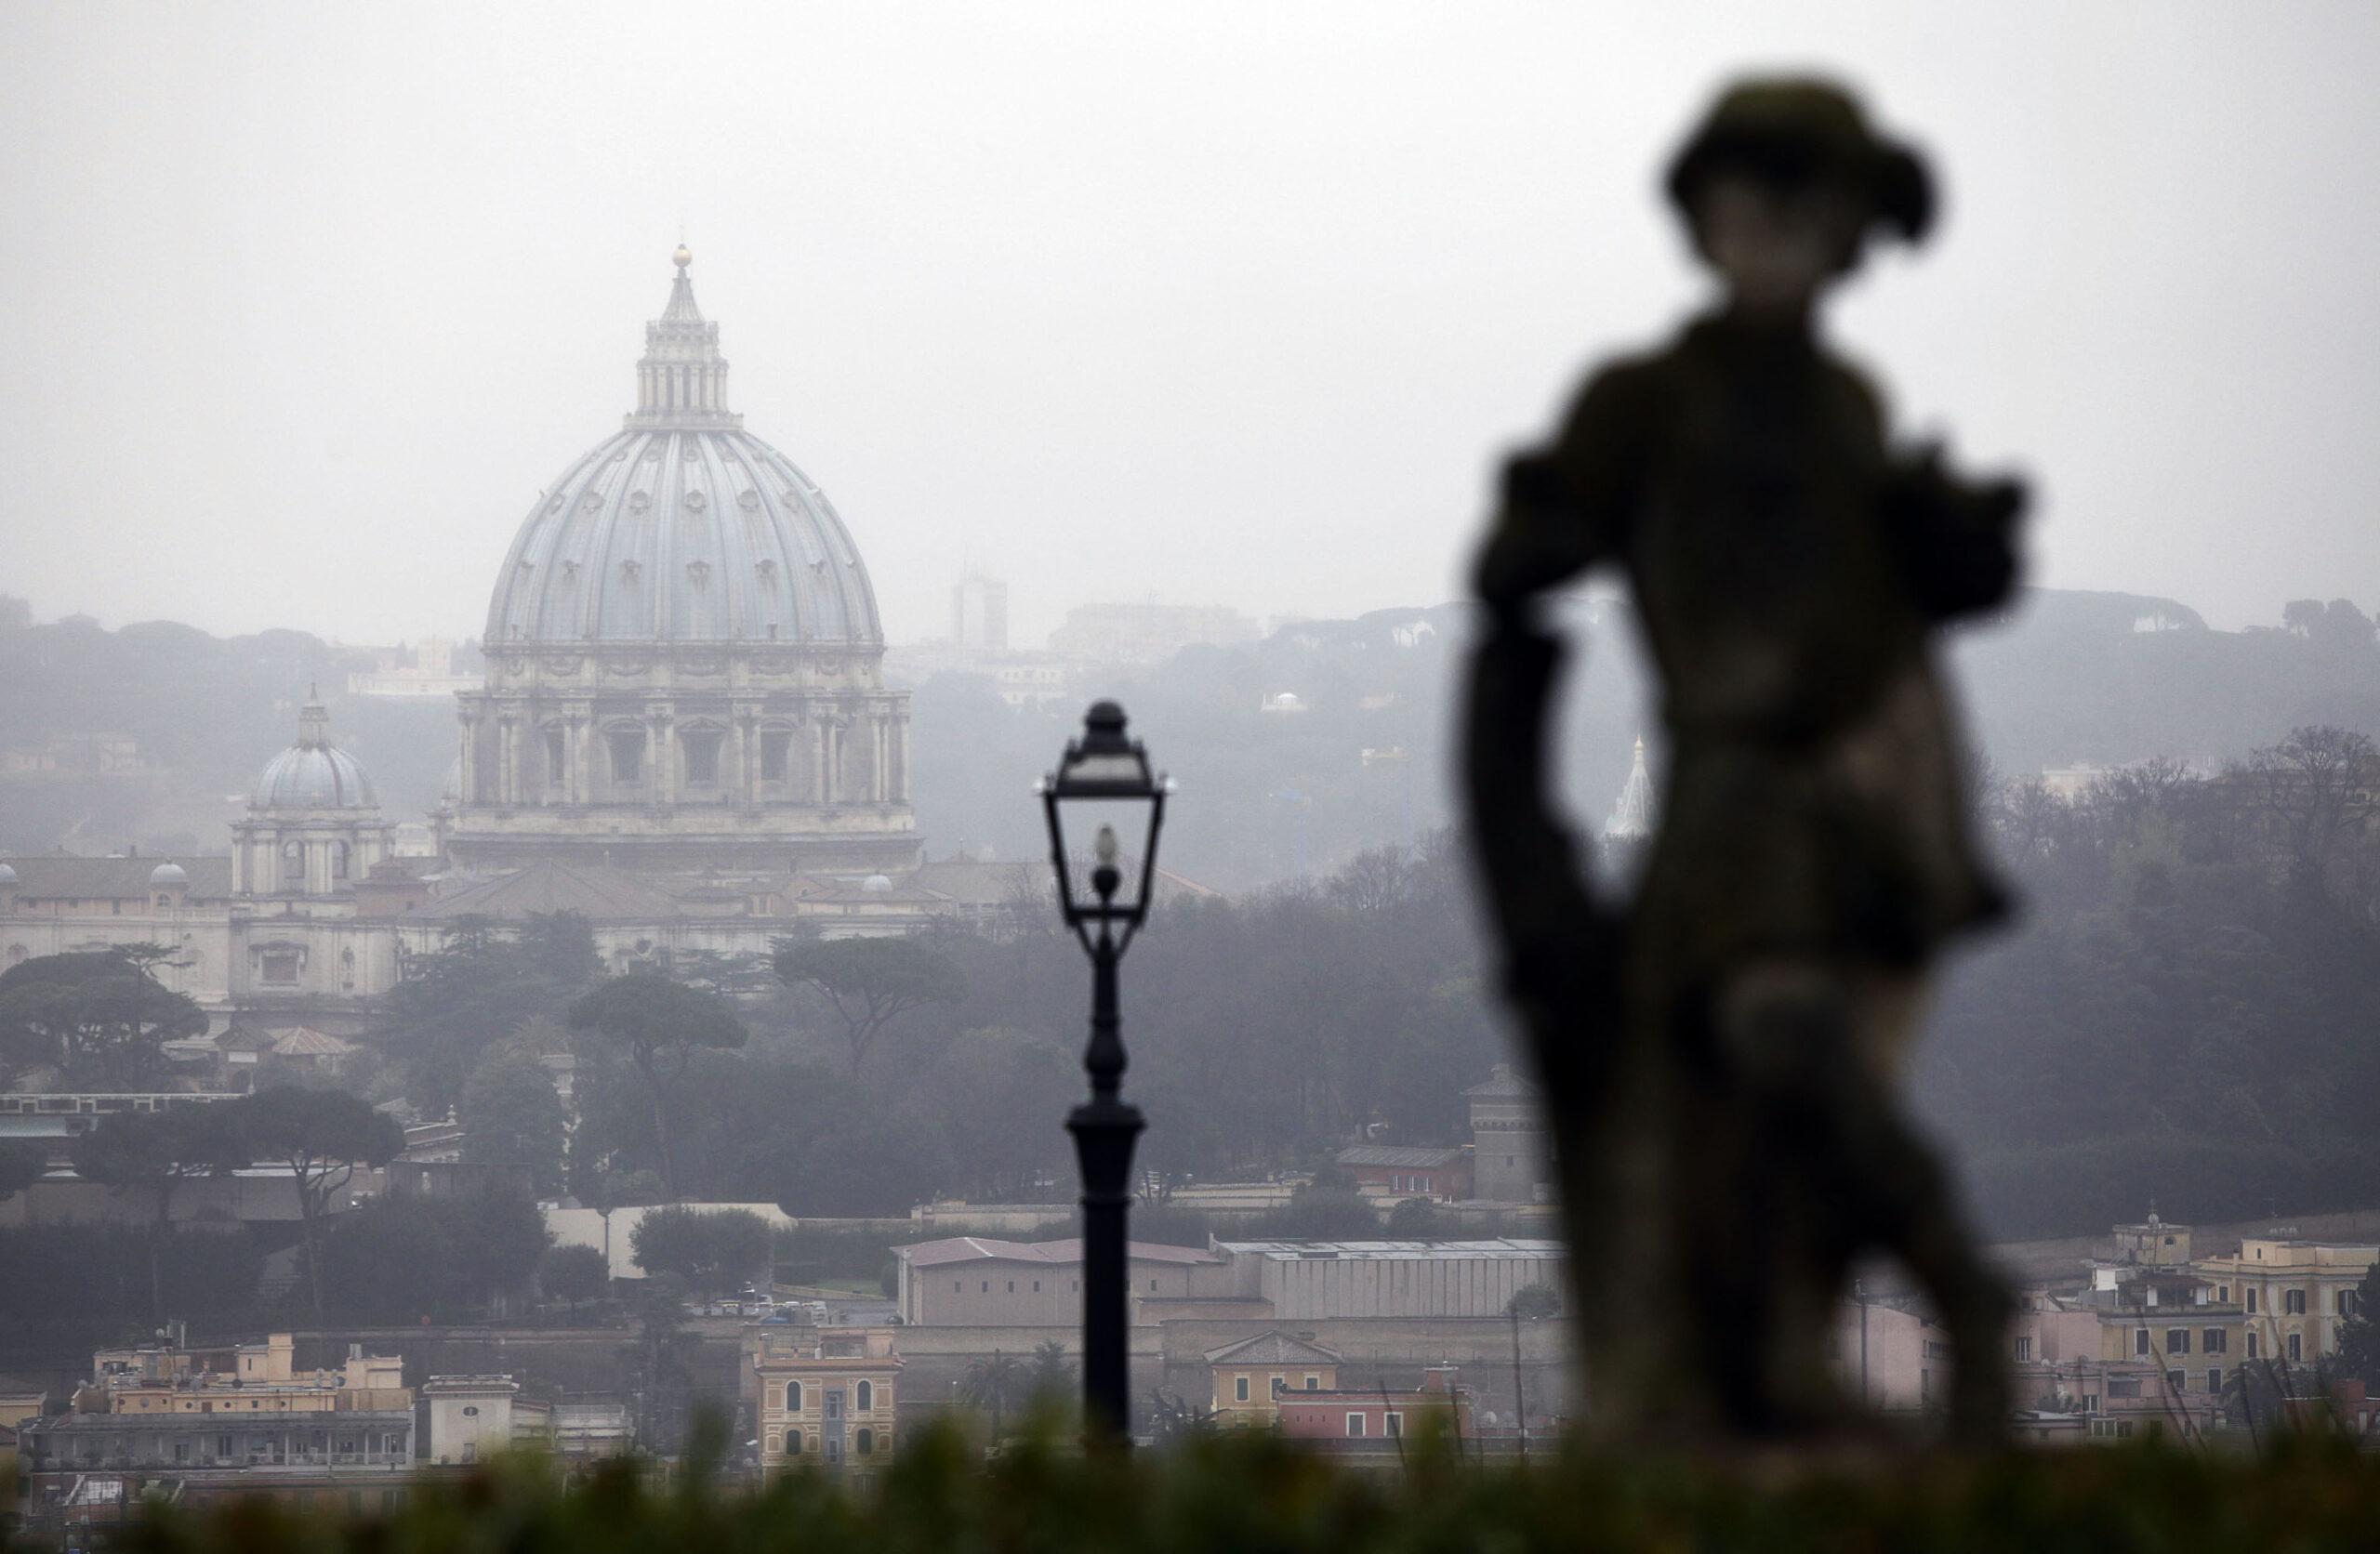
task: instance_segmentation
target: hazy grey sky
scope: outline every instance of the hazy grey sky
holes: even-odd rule
[[[2271,619],[2292,596],[2380,598],[2380,7],[2372,4],[1317,5],[279,5],[16,4],[0,8],[6,360],[0,362],[0,589],[109,622],[177,617],[222,632],[290,625],[358,642],[478,630],[506,544],[543,486],[628,409],[642,323],[662,307],[681,220],[748,426],[805,466],[854,528],[896,640],[936,633],[962,558],[1006,576],[1028,636],[1092,597],[1339,614],[1451,596],[1496,451],[1540,428],[1589,357],[1659,335],[1699,293],[1653,182],[1680,130],[1729,72],[1792,63],[1844,71],[1937,156],[1950,214],[1931,251],[1874,265],[1839,315],[1838,335],[1887,375],[1904,426],[1948,426],[1972,459],[2020,461],[2041,482],[2040,579],[2176,595],[2224,625]]]

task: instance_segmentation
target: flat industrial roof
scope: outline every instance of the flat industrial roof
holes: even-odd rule
[[[893,1251],[915,1268],[980,1260],[1001,1260],[1047,1264],[1073,1264],[1081,1261],[1080,1241],[1073,1238],[1029,1243],[968,1236],[939,1239],[892,1247]],[[1189,1264],[1214,1262],[1215,1257],[1204,1249],[1134,1241],[1128,1243],[1128,1256],[1134,1260]]]
[[[1215,1243],[1218,1253],[1252,1256],[1285,1261],[1340,1260],[1472,1260],[1490,1258],[1560,1260],[1565,1251],[1557,1241],[1494,1238],[1479,1240],[1448,1241],[1239,1241]]]

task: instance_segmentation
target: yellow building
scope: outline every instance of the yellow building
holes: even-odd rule
[[[763,1326],[747,1329],[746,1338],[746,1390],[754,1400],[763,1472],[801,1466],[847,1473],[866,1483],[895,1450],[900,1358],[893,1350],[893,1328],[817,1328],[790,1324],[776,1332]]]
[[[219,1350],[193,1350],[169,1345],[102,1350],[94,1355],[94,1385],[78,1400],[77,1412],[122,1415],[214,1414],[264,1415],[411,1410],[413,1392],[402,1383],[402,1358],[366,1355],[354,1344],[342,1366],[299,1371],[294,1364],[294,1336],[273,1333],[263,1341]]]
[[[2356,1312],[2357,1287],[2380,1257],[2380,1245],[2334,1245],[2307,1240],[2273,1237],[2244,1240],[2236,1254],[2199,1258],[2196,1266],[2202,1275],[2227,1287],[2244,1308],[2244,1359],[2308,1364],[2336,1353],[2339,1325]]]
[[[2093,1297],[2100,1333],[2100,1375],[2077,1380],[2087,1408],[2119,1421],[2149,1421],[2185,1435],[2208,1428],[2222,1416],[2225,1388],[2246,1355],[2242,1338],[2244,1315],[2234,1286],[2181,1266],[2149,1261],[2128,1269],[2101,1269]],[[2110,1428],[2094,1435],[2128,1436]],[[2097,1396],[2088,1395],[2092,1380],[2097,1382]]]
[[[8,1376],[0,1376],[0,1428],[13,1429],[25,1420],[40,1416],[46,1403],[46,1389],[38,1384]]]
[[[1279,1418],[1276,1392],[1331,1391],[1337,1388],[1341,1356],[1335,1351],[1275,1331],[1204,1352],[1211,1380],[1211,1407],[1219,1423],[1272,1429]]]

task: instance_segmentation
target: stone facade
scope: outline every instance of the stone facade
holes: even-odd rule
[[[682,247],[668,307],[649,327],[636,407],[619,432],[570,466],[526,516],[496,580],[484,639],[486,687],[461,694],[457,804],[443,827],[450,857],[464,868],[503,868],[563,857],[628,869],[859,876],[907,872],[921,859],[909,800],[908,696],[883,684],[883,639],[871,584],[848,531],[818,486],[727,409],[718,327],[696,309]]]

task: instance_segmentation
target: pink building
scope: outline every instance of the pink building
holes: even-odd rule
[[[1425,1418],[1435,1418],[1466,1439],[1473,1434],[1471,1393],[1457,1386],[1452,1365],[1427,1368],[1419,1389],[1394,1392],[1382,1389],[1282,1389],[1275,1393],[1278,1430],[1283,1437],[1342,1452],[1396,1451],[1403,1436],[1421,1429]]]

